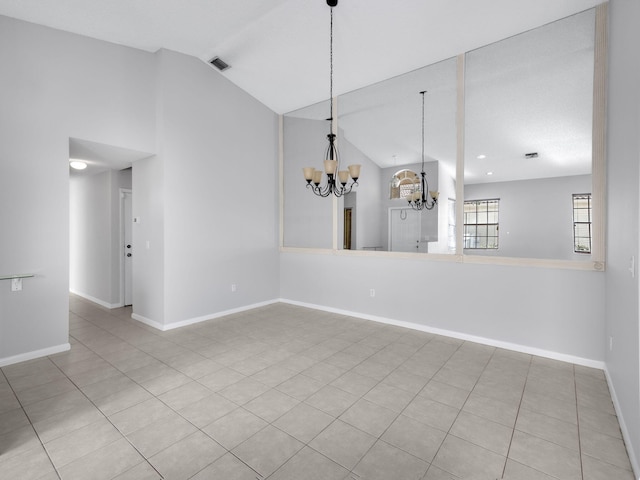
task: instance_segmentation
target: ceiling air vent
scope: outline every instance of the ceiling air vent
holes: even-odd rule
[[[208,62],[215,67],[220,71],[223,71],[231,67],[229,65],[218,57],[215,57]]]
[[[526,159],[531,159],[538,158],[538,152],[530,152],[532,153],[527,153],[524,155]]]

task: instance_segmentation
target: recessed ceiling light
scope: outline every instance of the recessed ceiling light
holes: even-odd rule
[[[488,176],[490,176],[494,174],[492,173],[494,172],[490,171],[485,174]]]
[[[482,154],[480,155],[479,156],[478,154],[477,159],[485,159],[486,157],[486,155]]]
[[[70,163],[70,167],[75,169],[78,170],[83,170],[87,168],[87,164],[85,162],[77,160],[71,160]]]

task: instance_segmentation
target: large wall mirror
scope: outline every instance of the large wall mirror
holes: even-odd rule
[[[332,248],[332,219],[335,210],[338,249],[427,253],[455,253],[456,112],[456,59],[452,58],[338,97],[338,146],[342,163],[362,164],[361,183],[350,193],[338,199],[335,208],[330,198],[318,198],[307,189],[301,173],[304,166],[311,165],[321,168],[321,157],[327,145],[329,102],[313,105],[284,115],[284,247]],[[422,165],[422,96],[420,92],[425,90],[424,145],[425,171],[429,189],[440,192],[439,204],[431,210],[414,211],[408,204],[406,197],[421,187],[419,181]]]
[[[596,9],[592,9],[470,52],[337,97],[338,146],[343,164],[361,163],[360,185],[343,197],[334,200],[317,197],[306,188],[301,168],[310,165],[320,168],[329,128],[329,102],[313,105],[283,116],[283,247],[451,254],[552,260],[589,263],[592,259],[594,236],[593,214],[602,198],[593,194],[594,77],[596,41]],[[421,170],[423,145],[425,171],[430,190],[440,192],[437,206],[431,210],[413,211],[404,197],[416,191]],[[424,144],[421,91],[425,91]]]
[[[595,10],[590,10],[504,40],[466,54],[465,85],[464,254],[568,260],[589,260],[591,249],[592,137],[595,25]]]

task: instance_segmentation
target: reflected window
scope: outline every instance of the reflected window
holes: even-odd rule
[[[421,192],[421,185],[419,175],[410,170],[407,169],[401,170],[395,173],[390,182],[390,199],[402,199],[407,197],[416,192]]]
[[[573,194],[573,220],[574,242],[574,253],[591,254],[592,226],[592,198],[591,194]]]
[[[488,199],[484,200],[464,201],[464,249],[498,249],[498,237],[499,225],[498,221],[499,207],[499,199]]]

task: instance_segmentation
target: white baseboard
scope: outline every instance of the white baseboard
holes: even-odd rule
[[[67,351],[71,348],[69,343],[64,343],[64,344],[24,353],[4,358],[0,358],[0,367],[4,367],[10,365],[26,361],[51,355]]]
[[[605,366],[604,370],[607,382],[614,406],[627,451],[631,465],[636,477],[640,480],[640,465],[639,460],[636,456],[633,446],[633,442],[622,413],[622,411],[608,368]]]
[[[285,299],[279,299],[280,302],[328,312],[340,314],[377,322],[450,337],[514,351],[538,356],[598,369],[604,369],[605,365],[603,361],[599,361],[565,354],[517,344],[462,333],[409,322],[395,320],[383,317],[366,314],[301,302]]]
[[[85,293],[70,289],[70,293],[74,294],[92,302],[109,309],[119,308],[125,306],[121,303],[111,304],[92,296]]]
[[[130,316],[134,319],[152,327],[162,331],[166,331],[211,320],[229,315],[246,311],[280,302],[275,299],[240,307],[202,316],[171,323],[167,324],[163,324],[134,313]]]
[[[132,313],[131,318],[142,323],[162,331],[165,331],[164,325],[156,321],[150,319],[138,314]]]

